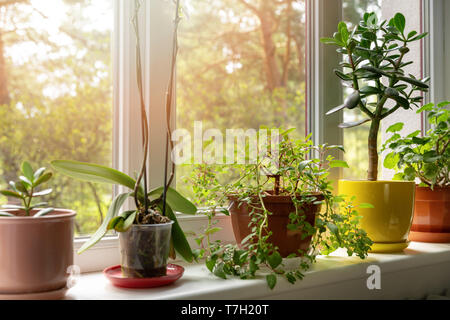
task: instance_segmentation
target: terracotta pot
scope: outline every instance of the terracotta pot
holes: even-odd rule
[[[402,252],[409,244],[408,238],[413,218],[413,210],[415,191],[415,183],[407,181],[359,181],[339,180],[339,194],[350,196],[355,196],[354,205],[358,205],[362,203],[367,203],[372,204],[375,208],[358,208],[357,211],[362,216],[361,223],[361,228],[366,231],[369,237],[374,243],[371,248],[370,252],[381,253],[385,253]]]
[[[18,217],[0,217],[0,295],[38,293],[58,290],[64,288],[68,277],[67,270],[73,263],[73,227],[75,212],[69,210],[55,209],[55,211],[43,217],[36,218],[23,216],[23,212],[8,211]],[[35,214],[37,210],[31,213]]]
[[[277,246],[282,257],[286,257],[293,253],[298,254],[299,249],[305,252],[309,250],[311,239],[311,235],[302,240],[302,230],[288,230],[286,226],[290,223],[289,214],[295,211],[295,206],[290,196],[269,195],[264,198],[264,204],[267,210],[273,214],[268,216],[268,229],[272,234],[269,240],[273,245]],[[231,215],[232,224],[235,237],[237,243],[241,244],[242,240],[248,236],[251,232],[249,225],[251,221],[249,214],[249,209],[247,204],[239,201],[237,196],[229,196],[230,204],[229,210]],[[304,205],[300,208],[305,213],[307,222],[314,226],[316,214],[321,210],[321,205],[309,203]],[[317,194],[317,201],[324,199],[323,195]],[[255,198],[255,203],[259,202]]]
[[[413,224],[411,229],[410,240],[415,241],[427,242],[444,243],[450,242],[450,187],[445,187],[441,188],[437,187],[433,189],[426,187],[422,187],[416,186],[416,194],[414,214]]]

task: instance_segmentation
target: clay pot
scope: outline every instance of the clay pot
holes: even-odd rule
[[[306,253],[309,250],[311,241],[311,235],[302,240],[302,230],[288,230],[287,225],[290,223],[289,214],[295,212],[295,206],[290,196],[274,195],[266,195],[263,200],[266,209],[273,214],[268,216],[268,229],[272,234],[269,240],[274,246],[277,246],[282,257],[286,257],[292,254],[299,254],[299,249]],[[249,209],[247,204],[239,201],[238,196],[229,196],[230,204],[229,210],[231,215],[232,225],[237,244],[241,244],[242,240],[248,236],[251,232],[249,225],[251,221],[249,214]],[[314,226],[316,214],[320,212],[321,206],[320,204],[307,203],[298,209],[303,211],[306,216],[306,221]],[[325,198],[320,194],[315,194],[318,202]],[[259,203],[255,197],[255,204]]]
[[[433,189],[426,187],[422,187],[416,186],[416,194],[414,214],[413,224],[411,229],[410,240],[423,242],[446,243],[450,242],[450,187],[445,187],[441,188],[437,187]]]
[[[69,210],[55,209],[52,213],[42,217],[36,218],[24,216],[24,212],[9,210],[18,217],[0,217],[0,296],[39,293],[59,290],[66,287],[68,275],[67,270],[69,266],[73,265],[73,225],[76,212]],[[35,214],[38,210],[34,210],[31,214]]]

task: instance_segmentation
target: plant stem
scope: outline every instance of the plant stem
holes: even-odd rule
[[[376,118],[372,120],[369,133],[368,142],[369,163],[368,174],[368,181],[377,181],[378,175],[378,134],[380,126],[380,120]]]

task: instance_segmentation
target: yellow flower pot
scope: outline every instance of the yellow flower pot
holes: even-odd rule
[[[408,238],[413,219],[415,190],[415,183],[402,181],[357,181],[339,180],[339,194],[350,196],[355,196],[354,205],[358,205],[362,203],[367,203],[372,204],[375,208],[358,208],[357,211],[363,217],[361,221],[361,228],[365,230],[374,243],[370,252],[385,253],[400,252],[409,246]]]

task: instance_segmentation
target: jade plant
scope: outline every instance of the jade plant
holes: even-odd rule
[[[143,90],[141,57],[140,53],[141,49],[140,37],[138,29],[139,25],[138,14],[141,5],[139,0],[135,0],[135,14],[132,22],[134,27],[136,38],[136,57],[137,79],[140,101],[140,123],[141,127],[143,156],[136,180],[124,173],[114,169],[94,164],[63,160],[54,160],[51,165],[58,171],[66,175],[80,180],[121,185],[127,188],[127,192],[118,195],[113,199],[103,223],[91,238],[80,248],[79,253],[83,252],[99,241],[109,230],[115,230],[119,232],[126,232],[132,225],[155,224],[162,224],[173,220],[171,244],[172,243],[171,257],[175,257],[176,251],[187,261],[193,261],[192,251],[184,233],[177,220],[175,212],[179,212],[187,214],[195,214],[197,210],[193,204],[175,190],[170,187],[174,177],[174,164],[169,175],[166,165],[164,186],[148,190],[148,184],[147,164],[149,149],[149,126]],[[173,50],[171,58],[171,71],[167,88],[166,101],[167,131],[166,147],[163,151],[166,155],[166,161],[172,147],[168,138],[171,136],[170,117],[172,102],[174,78],[177,50],[177,31],[180,18],[179,13],[179,1],[176,1],[176,16],[174,20],[174,27]],[[121,207],[128,198],[132,198],[135,206],[132,210],[121,211]]]
[[[338,149],[343,150],[342,146],[332,146],[328,145],[314,146],[309,138],[296,141],[289,139],[287,131],[282,133],[279,148],[278,165],[275,167],[262,157],[253,164],[237,165],[212,165],[206,164],[198,165],[186,179],[191,185],[198,205],[202,204],[207,207],[200,211],[208,217],[208,224],[203,233],[199,234],[196,240],[200,248],[194,251],[198,258],[205,258],[207,268],[216,276],[224,279],[230,276],[235,276],[245,279],[255,278],[261,272],[265,273],[268,286],[273,289],[277,282],[277,276],[281,276],[293,283],[303,278],[305,272],[316,259],[318,253],[328,254],[339,248],[346,248],[348,255],[356,255],[364,260],[372,244],[365,231],[359,228],[360,217],[354,206],[342,197],[333,195],[331,182],[328,178],[330,167],[347,167],[345,162],[328,155],[329,151]],[[273,214],[265,207],[264,198],[269,195],[290,196],[295,208],[289,215],[289,223],[285,227],[292,232],[303,232],[302,239],[312,237],[309,249],[293,252],[287,258],[301,258],[294,269],[286,268],[278,247],[271,243],[272,232],[268,228],[268,217]],[[229,215],[229,210],[224,206],[232,198],[236,198],[240,205],[244,204],[251,208],[250,213],[251,221],[250,225],[251,233],[238,245],[225,243],[220,240],[213,240],[214,235],[220,231],[215,218],[218,213]],[[322,204],[322,211],[316,214],[315,221],[308,222],[303,207],[313,204]],[[231,176],[237,177],[230,182],[220,182],[223,178]],[[316,153],[318,158],[309,158],[310,153]],[[368,203],[361,207],[371,207]]]
[[[447,108],[450,102],[443,102],[436,105],[432,103],[427,104],[420,108],[416,113],[423,113],[427,117],[431,127],[424,136],[420,136],[422,131],[418,130],[406,136],[402,137],[399,133],[403,128],[404,124],[400,122],[393,125],[387,129],[387,133],[394,134],[384,143],[383,150],[390,150],[384,161],[384,166],[389,169],[394,169],[398,172],[394,175],[394,180],[402,180],[413,181],[419,178],[421,186],[426,186],[433,189],[436,187],[450,187],[450,122],[449,120],[450,112]]]
[[[419,93],[427,91],[429,78],[418,79],[413,75],[406,73],[405,68],[414,63],[405,59],[410,50],[409,46],[425,37],[427,33],[420,34],[416,31],[406,32],[406,19],[401,13],[397,13],[390,21],[379,21],[375,13],[365,13],[363,19],[353,30],[349,30],[346,22],[340,22],[337,31],[332,38],[322,38],[320,42],[338,46],[338,52],[344,55],[344,59],[340,64],[341,70],[335,70],[335,74],[341,79],[346,87],[350,87],[353,91],[348,97],[343,104],[330,110],[327,115],[346,109],[359,109],[366,118],[360,121],[340,124],[339,127],[344,129],[351,128],[370,122],[368,145],[369,162],[367,180],[372,181],[378,180],[378,138],[381,121],[385,119],[400,109],[410,110],[413,105],[417,107],[423,98]],[[389,101],[394,104],[389,108]]]
[[[9,182],[10,190],[0,190],[0,194],[7,197],[18,199],[23,204],[21,205],[8,204],[1,207],[6,210],[23,211],[26,216],[31,216],[33,210],[39,210],[32,216],[35,218],[41,217],[50,213],[55,209],[51,208],[42,208],[49,204],[46,202],[35,203],[33,200],[39,197],[48,195],[52,192],[52,188],[46,189],[42,189],[42,186],[52,178],[52,172],[46,172],[46,168],[39,168],[35,172],[29,162],[23,161],[21,168],[21,174],[22,174],[17,182],[11,181]],[[17,216],[9,212],[0,210],[0,216],[7,217],[14,217]]]

